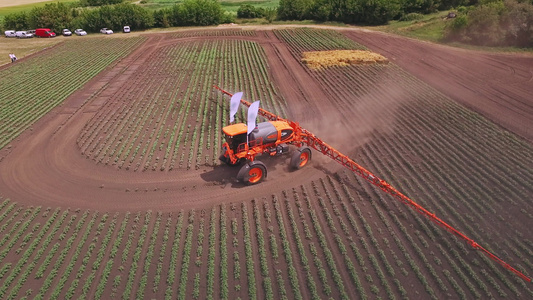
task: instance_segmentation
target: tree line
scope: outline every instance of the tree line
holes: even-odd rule
[[[445,39],[449,41],[458,41],[471,44],[486,46],[506,46],[533,47],[533,0],[486,0],[480,2],[477,6],[463,7],[459,10],[457,17],[447,27],[445,33]]]
[[[448,22],[444,34],[445,39],[481,45],[504,45],[529,47],[533,46],[533,0],[280,0],[278,9],[265,9],[247,4],[241,5],[236,15],[240,18],[264,18],[270,22],[274,20],[314,20],[320,22],[332,21],[350,24],[369,25],[378,25],[385,24],[392,20],[409,20],[421,15],[442,10],[454,9],[457,17]],[[25,30],[31,28],[50,28],[58,33],[64,28],[82,28],[90,32],[95,32],[104,27],[119,31],[124,25],[129,25],[132,30],[141,30],[154,27],[189,26],[203,26],[234,22],[234,16],[224,11],[219,0],[186,0],[169,8],[152,11],[123,0],[82,0],[71,4],[57,3],[47,4],[42,7],[36,7],[27,12],[9,14],[4,18],[3,29]]]
[[[74,3],[55,3],[47,4],[42,7],[36,7],[27,12],[14,13],[5,16],[2,24],[4,29],[19,30],[27,30],[33,28],[49,28],[58,33],[64,28],[82,28],[89,32],[97,32],[102,28],[109,28],[113,30],[121,30],[123,26],[129,25],[132,30],[141,30],[156,27],[183,26],[203,26],[224,23],[230,17],[226,14],[217,0],[187,0],[168,9],[162,9],[153,12],[135,4],[114,0],[84,0]]]
[[[125,25],[129,25],[133,30],[154,27],[187,26],[199,26],[214,25],[234,21],[234,17],[223,10],[219,0],[187,0],[172,7],[151,11],[123,0],[81,0],[70,4],[60,3],[47,4],[42,7],[36,7],[27,12],[9,14],[4,18],[3,27],[9,29],[22,30],[32,28],[50,28],[57,32],[64,28],[83,28],[88,31],[97,32],[100,28],[105,27],[115,30],[119,30]],[[258,8],[248,4],[241,5],[237,14],[238,18],[265,18],[270,22],[275,19],[284,20],[298,20],[335,21],[353,24],[384,24],[391,20],[412,12],[426,13],[459,5],[468,5],[478,0],[280,0],[279,6],[275,9],[268,9]]]
[[[405,15],[412,13],[416,13],[425,14],[464,5],[472,5],[477,3],[477,0],[280,0],[278,11],[278,18],[285,20],[301,20],[308,19],[320,21],[333,21],[351,24],[355,24],[378,25],[385,24],[392,20],[401,18]]]

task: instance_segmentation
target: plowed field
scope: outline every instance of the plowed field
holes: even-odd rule
[[[262,184],[248,187],[235,180],[238,169],[218,162],[223,137],[220,129],[228,123],[229,98],[212,88],[215,84],[231,92],[243,91],[246,100],[261,100],[261,107],[297,122],[528,276],[533,276],[533,145],[533,57],[525,55],[501,55],[462,50],[366,31],[298,28],[265,30],[196,30],[152,35],[121,45],[128,54],[105,55],[110,64],[35,121],[0,120],[0,132],[24,131],[0,149],[0,298],[80,298],[230,299],[243,298],[276,299],[448,299],[533,298],[533,286],[401,203],[315,151],[311,165],[299,171],[289,171],[289,156],[259,158],[268,167],[268,177]],[[304,51],[369,49],[388,58],[389,64],[369,64],[310,69],[300,61]],[[36,78],[46,67],[32,67],[52,56],[56,47],[0,70],[3,79],[15,71]],[[1,104],[17,112],[17,104],[5,101]],[[11,95],[11,87],[2,86],[0,95]],[[74,73],[81,74],[91,66],[82,66]],[[244,122],[245,108],[236,117]]]

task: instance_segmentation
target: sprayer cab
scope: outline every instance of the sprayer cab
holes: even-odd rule
[[[260,182],[266,177],[267,171],[266,166],[260,161],[255,160],[255,156],[263,154],[267,154],[273,156],[284,154],[289,152],[289,144],[293,144],[297,145],[301,144],[300,139],[295,131],[296,123],[278,120],[260,123],[247,135],[247,125],[240,123],[227,126],[223,128],[226,142],[223,145],[220,160],[229,165],[236,165],[247,160],[247,163],[242,167],[237,176],[239,180],[248,184],[255,184]],[[300,147],[291,158],[291,167],[294,169],[299,169],[307,164],[311,157],[311,150],[307,147]]]
[[[229,147],[233,152],[237,152],[238,146],[246,143],[247,125],[242,123],[230,125],[223,128],[223,132],[225,137],[225,140]]]
[[[280,154],[288,151],[288,147],[285,143],[293,141],[294,130],[287,122],[281,121],[271,121],[257,124],[247,137],[248,128],[246,124],[240,123],[227,126],[222,129],[225,136],[225,142],[223,146],[224,153],[220,159],[228,164],[228,159],[232,162],[244,158],[253,161],[255,156],[259,154],[266,153],[273,155]]]

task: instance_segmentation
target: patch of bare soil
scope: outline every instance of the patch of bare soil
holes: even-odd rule
[[[125,82],[145,65],[151,54],[159,48],[170,43],[179,43],[178,38],[168,42],[162,35],[154,35],[127,58],[97,77],[70,97],[65,102],[39,121],[29,130],[23,134],[2,152],[3,159],[0,168],[0,185],[3,196],[22,203],[77,208],[87,208],[111,211],[132,211],[149,209],[162,210],[173,210],[190,208],[207,207],[222,201],[236,201],[249,199],[251,195],[268,195],[282,183],[303,183],[312,178],[317,178],[322,173],[313,167],[298,173],[298,177],[288,171],[289,167],[285,157],[264,159],[269,171],[269,176],[263,184],[247,188],[235,179],[238,169],[225,166],[215,168],[205,167],[197,170],[162,172],[131,173],[96,164],[81,154],[76,142],[77,137],[84,126],[98,110],[102,109],[105,102],[113,97]],[[274,66],[285,65],[285,69],[270,68],[274,78],[284,77],[280,90],[285,94],[285,90],[298,86],[309,78],[295,82],[294,76],[285,76],[294,72],[301,77],[307,76],[299,64],[288,52],[272,56],[270,63]],[[302,93],[288,93],[295,103],[304,102]],[[262,44],[269,43],[266,37],[252,38]],[[298,66],[297,70],[290,69],[291,65]],[[311,99],[321,94],[317,92]],[[277,72],[285,73],[280,76]]]
[[[460,49],[377,32],[363,31],[344,31],[345,35],[357,42],[366,46],[370,49],[385,56],[391,61],[452,99],[481,114],[495,123],[510,131],[523,137],[529,141],[533,141],[533,56],[526,54],[497,54]]]

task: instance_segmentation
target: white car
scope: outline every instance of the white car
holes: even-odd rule
[[[87,32],[82,29],[76,29],[74,32],[75,34],[79,36],[83,36],[87,35]]]
[[[16,35],[15,30],[9,30],[5,31],[5,37],[16,37]]]
[[[33,38],[33,34],[29,33],[28,33],[25,31],[16,31],[15,34],[16,37],[19,38]]]
[[[100,33],[107,34],[113,34],[113,31],[109,29],[105,28],[102,28],[100,31]]]
[[[123,28],[123,32],[126,33],[130,33],[131,29],[130,30],[130,26],[124,26]]]
[[[68,29],[63,29],[62,32],[63,36],[71,36],[72,34],[72,32]]]

